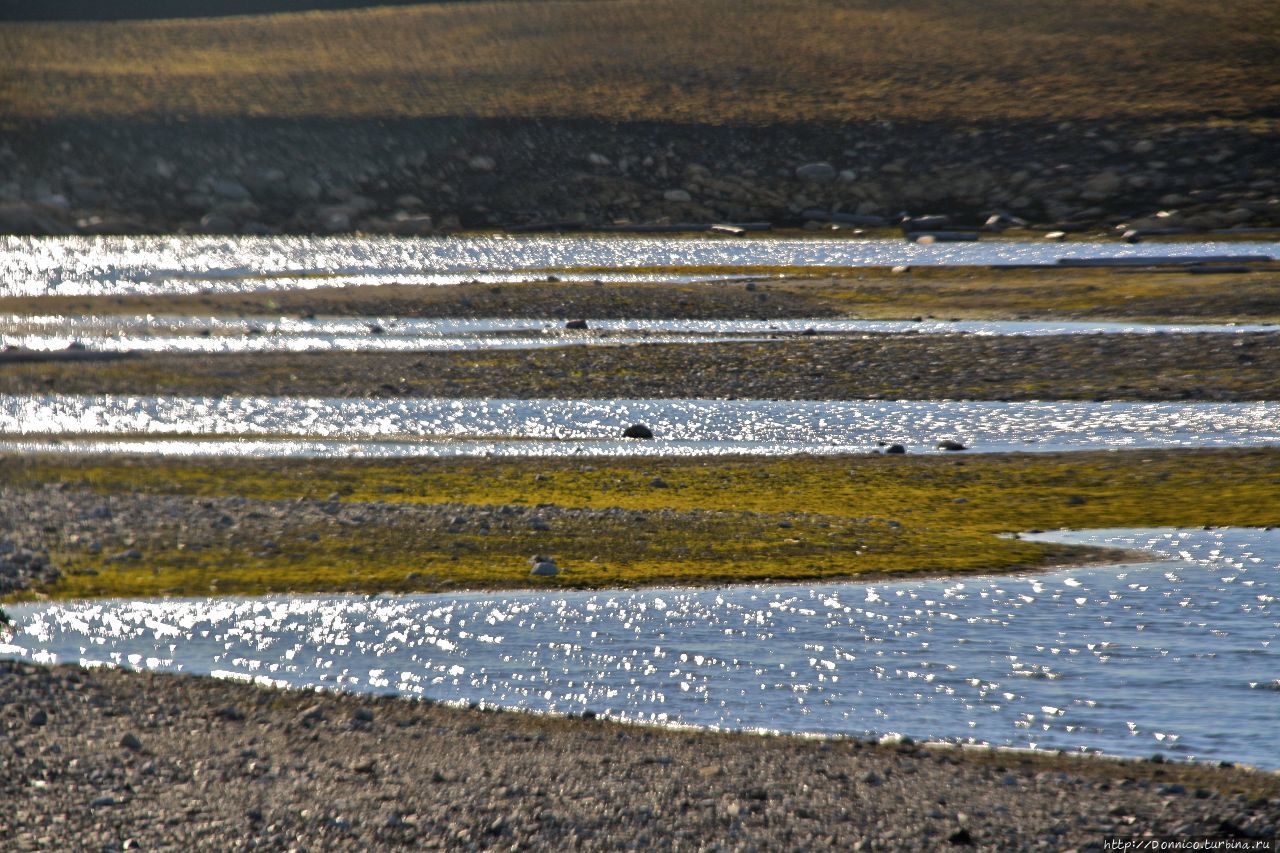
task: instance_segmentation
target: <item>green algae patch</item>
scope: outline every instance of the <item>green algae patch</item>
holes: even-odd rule
[[[134,494],[185,495],[197,499],[246,498],[250,508],[270,509],[280,520],[264,546],[261,532],[202,533],[198,524],[131,531],[132,558],[120,559],[117,543],[104,541],[95,553],[52,532],[48,546],[64,575],[42,594],[58,597],[234,594],[336,591],[432,591],[467,588],[591,588],[670,584],[708,584],[998,572],[1117,557],[1114,552],[1023,541],[1003,534],[1034,528],[1139,526],[1268,525],[1280,524],[1280,450],[1256,450],[1133,451],[1068,454],[684,460],[434,460],[430,461],[188,460],[13,458],[0,460],[0,479],[18,489],[52,482],[126,500]],[[536,554],[554,556],[563,571],[554,578],[529,577],[529,559]],[[290,504],[327,506],[330,516],[287,511]]]
[[[915,267],[897,274],[881,269],[850,269],[824,275],[791,275],[771,286],[778,294],[815,301],[837,314],[874,319],[909,319],[917,317],[983,320],[1025,319],[1120,320],[1151,322],[1229,322],[1272,323],[1280,321],[1280,271],[1267,264],[1247,273],[1192,273],[1184,270],[1120,268],[1083,269],[1048,267],[1039,268]]]

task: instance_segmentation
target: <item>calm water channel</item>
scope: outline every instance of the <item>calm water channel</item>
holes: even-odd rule
[[[448,284],[469,281],[540,280],[550,272],[567,280],[639,281],[718,280],[744,266],[829,267],[914,265],[1053,265],[1060,259],[1251,256],[1275,259],[1280,252],[1275,242],[1071,243],[991,241],[923,246],[901,240],[878,240],[762,238],[745,240],[686,237],[608,237],[491,236],[411,239],[283,237],[261,238],[177,237],[44,238],[0,237],[0,295],[166,293],[217,292],[393,283]],[[651,274],[642,270],[654,267],[701,268],[681,274]]]
[[[324,399],[233,397],[201,398],[108,396],[0,396],[0,449],[51,452],[114,452],[278,456],[438,456],[471,455],[567,456],[624,454],[673,456],[871,452],[886,443],[903,443],[912,452],[936,452],[939,441],[959,441],[974,451],[989,452],[1179,447],[1241,447],[1280,443],[1280,402],[1236,403],[881,401],[646,400]],[[649,425],[656,438],[652,441],[622,439],[621,430],[636,422]]]
[[[1049,573],[888,583],[551,593],[527,592],[400,596],[330,596],[76,602],[14,606],[18,631],[0,647],[2,655],[43,662],[77,662],[212,675],[283,686],[384,693],[556,713],[592,711],[618,719],[717,728],[865,736],[908,735],[916,738],[1139,756],[1160,752],[1181,758],[1227,760],[1280,769],[1274,729],[1280,710],[1280,529],[1122,530],[1047,534],[1038,538],[1146,549],[1159,555],[1141,564],[1066,569]]]

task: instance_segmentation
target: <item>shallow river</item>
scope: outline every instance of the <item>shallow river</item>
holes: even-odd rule
[[[381,317],[309,318],[266,318],[174,316],[40,316],[0,315],[0,346],[39,351],[62,350],[73,344],[99,352],[200,352],[205,353],[335,351],[467,351],[491,349],[528,349],[582,345],[622,346],[636,344],[703,343],[752,340],[811,333],[827,337],[878,334],[926,334],[1029,337],[1095,334],[1157,334],[1278,332],[1280,326],[1272,324],[1175,324],[1075,321],[906,321],[827,319],[747,320],[586,320],[587,329],[568,329],[563,322],[534,319],[429,319]]]
[[[1163,558],[1140,564],[1067,569],[1050,573],[886,583],[551,593],[527,592],[400,596],[331,596],[80,602],[12,606],[19,627],[0,655],[46,662],[100,663],[237,678],[284,686],[387,693],[556,713],[591,711],[617,719],[718,728],[866,736],[908,735],[915,738],[1143,756],[1158,752],[1185,758],[1227,760],[1280,769],[1275,727],[1280,711],[1280,529],[1062,531],[1037,538],[1148,549]]]
[[[914,265],[1052,265],[1064,258],[1106,258],[1255,256],[1274,259],[1280,252],[1275,242],[1085,243],[1020,242],[996,240],[924,246],[900,240],[876,240],[767,238],[742,240],[687,237],[607,237],[493,236],[410,239],[285,237],[265,238],[175,237],[44,238],[0,237],[0,295],[230,292],[267,289],[297,289],[364,284],[450,284],[468,281],[498,282],[542,279],[550,272],[566,280],[640,281],[697,281],[722,279],[737,266],[829,267]],[[710,268],[679,275],[643,273],[650,267]]]
[[[660,400],[315,399],[234,397],[204,398],[104,396],[0,396],[0,450],[59,452],[119,452],[271,456],[640,455],[674,456],[869,452],[886,443],[904,443],[910,452],[937,452],[936,443],[951,439],[979,452],[1086,450],[1114,448],[1235,447],[1280,444],[1280,403],[865,401]],[[634,422],[649,425],[654,441],[622,439],[621,431]]]

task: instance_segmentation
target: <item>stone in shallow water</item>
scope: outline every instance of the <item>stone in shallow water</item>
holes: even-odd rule
[[[637,423],[626,428],[623,433],[623,438],[640,439],[653,439],[654,435],[651,429],[645,425]]]

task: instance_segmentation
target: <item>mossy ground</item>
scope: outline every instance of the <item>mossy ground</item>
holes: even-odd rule
[[[619,508],[642,511],[643,517],[558,517],[549,530],[452,531],[397,523],[287,527],[272,550],[264,550],[256,539],[229,539],[187,547],[179,535],[150,542],[137,530],[145,559],[110,562],[64,540],[52,546],[64,577],[44,593],[55,597],[232,594],[337,590],[369,592],[536,586],[548,588],[721,583],[996,572],[1111,556],[1084,549],[1033,543],[997,535],[1031,528],[1136,526],[1267,525],[1280,524],[1280,449],[1225,451],[1136,451],[1064,454],[685,460],[526,460],[358,461],[191,461],[13,458],[0,460],[0,477],[16,486],[57,482],[106,494],[159,493],[212,497],[235,495],[262,501],[325,500],[334,492],[344,501],[495,506]],[[554,555],[566,571],[554,579],[530,579],[527,560],[534,552]]]

